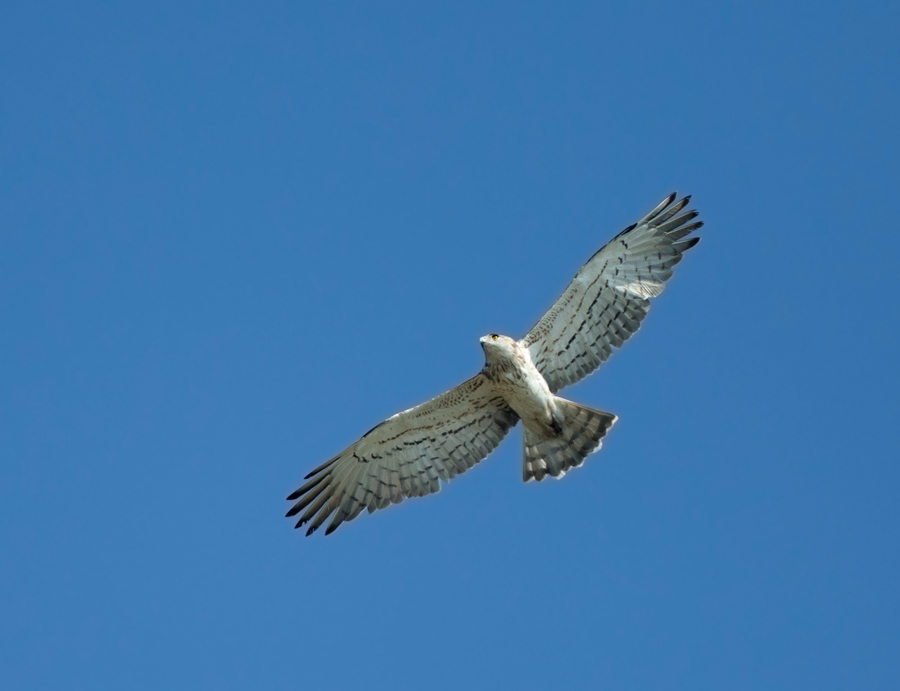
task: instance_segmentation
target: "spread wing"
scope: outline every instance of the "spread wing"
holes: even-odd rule
[[[676,203],[674,192],[637,223],[627,228],[601,249],[582,267],[564,293],[520,343],[529,348],[534,364],[545,378],[552,393],[578,381],[593,371],[610,356],[613,347],[620,347],[638,328],[649,308],[649,299],[659,295],[683,253],[700,241],[697,237],[683,238],[702,226],[702,222],[688,223],[698,215],[695,210],[678,215],[690,200],[689,195]]]
[[[420,496],[439,491],[440,480],[447,481],[475,465],[493,450],[519,418],[500,396],[493,393],[484,375],[480,374],[457,387],[423,404],[393,416],[376,427],[349,448],[305,477],[309,481],[288,497],[289,501],[299,500],[287,513],[288,518],[306,509],[295,527],[312,520],[307,536],[315,531],[330,515],[334,515],[326,530],[326,535],[334,531],[342,522],[352,520],[365,508],[371,513],[392,503],[400,503],[405,497]]]

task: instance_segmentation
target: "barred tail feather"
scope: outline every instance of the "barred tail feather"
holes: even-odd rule
[[[532,479],[539,481],[547,475],[560,479],[569,468],[580,466],[587,455],[601,446],[601,440],[618,418],[614,415],[602,412],[556,397],[556,404],[563,414],[562,432],[556,436],[548,437],[532,431],[526,426],[524,430],[524,456],[523,477],[526,482]]]

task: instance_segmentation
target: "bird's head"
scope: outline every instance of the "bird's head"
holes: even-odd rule
[[[480,342],[484,351],[488,363],[494,363],[510,359],[516,351],[516,343],[511,337],[495,334],[490,334],[480,338]]]

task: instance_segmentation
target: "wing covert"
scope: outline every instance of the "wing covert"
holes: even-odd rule
[[[312,520],[307,536],[315,531],[329,516],[334,515],[326,530],[326,535],[334,531],[342,522],[352,520],[365,508],[371,513],[407,497],[420,496],[439,491],[441,481],[446,482],[475,465],[493,450],[519,418],[499,395],[494,394],[484,376],[480,374],[451,390],[425,403],[393,416],[371,430],[353,445],[306,476],[309,481],[288,497],[289,501],[298,500],[286,515],[293,516],[306,508],[296,527]]]
[[[620,347],[639,327],[649,308],[649,299],[658,296],[685,251],[699,242],[699,237],[683,238],[702,226],[702,222],[689,223],[698,215],[695,210],[676,215],[689,203],[690,195],[673,204],[676,197],[674,192],[637,223],[627,228],[591,257],[553,306],[519,343],[529,348],[534,364],[546,380],[551,391],[555,392],[582,379],[608,358],[614,347]]]

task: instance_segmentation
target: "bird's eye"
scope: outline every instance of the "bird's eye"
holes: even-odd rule
[[[491,334],[490,336],[492,340],[497,340],[499,336],[496,334]]]

